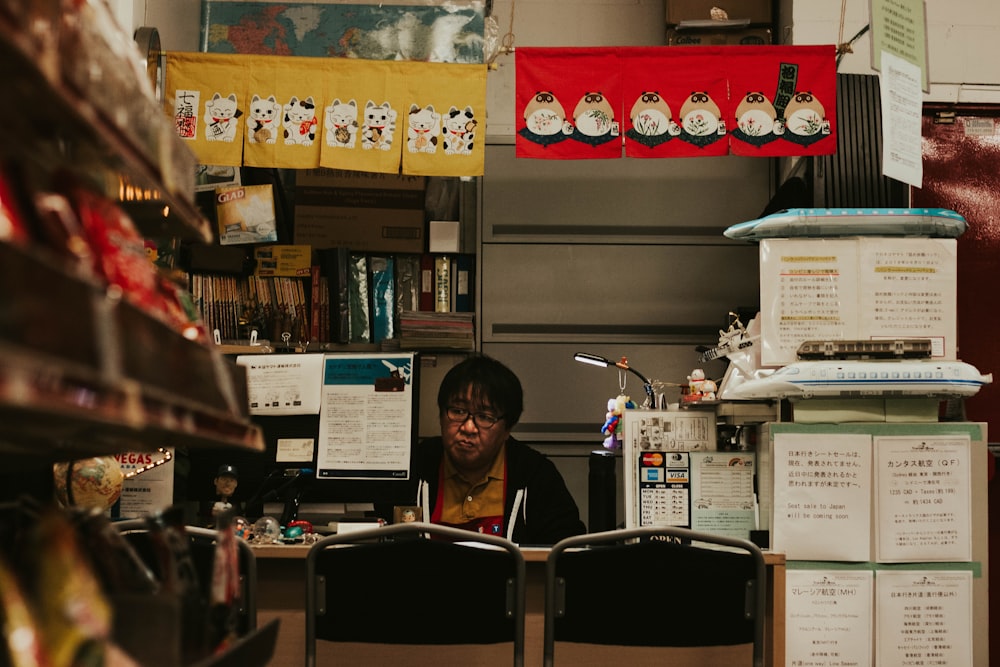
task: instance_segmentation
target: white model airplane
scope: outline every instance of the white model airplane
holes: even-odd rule
[[[766,399],[775,398],[804,399],[817,397],[967,397],[975,395],[982,386],[992,382],[992,374],[983,375],[972,365],[959,361],[945,361],[921,359],[897,360],[838,360],[798,361],[783,367],[766,376],[747,380],[733,389],[727,398],[740,399]]]

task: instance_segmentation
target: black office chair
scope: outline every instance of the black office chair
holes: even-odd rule
[[[240,593],[237,612],[237,635],[245,636],[257,628],[257,568],[255,555],[251,547],[242,539],[237,539],[240,575]],[[204,599],[209,599],[213,570],[217,533],[215,529],[193,526],[184,526],[185,532],[190,540],[190,547],[192,556]],[[143,560],[158,576],[162,574],[156,571],[157,559],[149,539],[149,525],[145,519],[127,519],[113,524],[128,541]]]
[[[707,664],[744,664],[763,665],[766,570],[761,550],[751,542],[674,527],[659,527],[609,531],[571,537],[554,545],[546,561],[544,625],[544,666],[552,667],[557,641],[569,653],[581,654],[578,649],[587,649],[585,661],[602,654],[604,644],[614,647],[615,663],[635,665],[645,661],[662,664],[667,646],[680,653],[693,648],[751,646],[724,650]]]
[[[383,658],[397,664],[421,664],[417,649],[432,644],[436,659],[422,664],[441,664],[445,645],[494,645],[498,650],[490,655],[510,655],[514,667],[522,667],[524,658],[525,560],[516,545],[503,538],[422,522],[411,522],[335,535],[321,539],[309,549],[306,566],[306,666],[313,667],[317,664],[317,640],[345,644],[380,645],[411,645],[395,652],[399,659]],[[334,664],[381,664],[372,652],[362,661],[352,662],[342,649],[340,659],[331,659]],[[463,664],[480,664],[478,657]],[[511,655],[504,650],[504,645],[511,644]]]

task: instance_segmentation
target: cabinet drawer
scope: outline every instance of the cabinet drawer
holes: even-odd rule
[[[739,308],[755,308],[759,301],[759,262],[757,248],[751,245],[711,246],[678,246],[662,245],[628,246],[487,244],[483,247],[481,329],[483,342],[548,341],[610,341],[640,343],[716,344],[719,330],[729,325],[728,313]]]

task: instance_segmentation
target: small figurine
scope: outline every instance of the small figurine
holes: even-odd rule
[[[621,449],[621,442],[619,435],[621,428],[621,420],[626,408],[636,408],[636,404],[627,396],[620,394],[617,398],[609,399],[607,404],[608,408],[606,415],[606,420],[602,427],[602,432],[606,437],[603,443],[604,447],[609,450],[614,451]]]
[[[699,368],[695,368],[688,377],[689,389],[689,395],[693,397],[698,397],[700,398],[703,393],[703,386],[706,380],[704,370]]]
[[[394,506],[394,518],[393,523],[402,523],[417,522],[422,520],[422,508],[418,506]]]
[[[688,377],[688,385],[687,392],[682,395],[682,402],[691,403],[716,400],[717,385],[713,380],[706,378],[704,370],[700,368],[695,368]]]
[[[212,516],[217,517],[220,513],[234,509],[231,500],[238,484],[238,472],[234,465],[224,464],[219,468],[214,481],[217,499],[212,508]]]
[[[702,385],[702,401],[715,401],[717,398],[717,386],[716,382],[710,379],[705,379]]]

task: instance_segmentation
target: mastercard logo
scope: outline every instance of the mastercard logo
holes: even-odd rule
[[[662,453],[652,452],[654,453],[643,453],[641,459],[641,463],[643,466],[654,467],[662,467],[664,464],[664,457]]]

